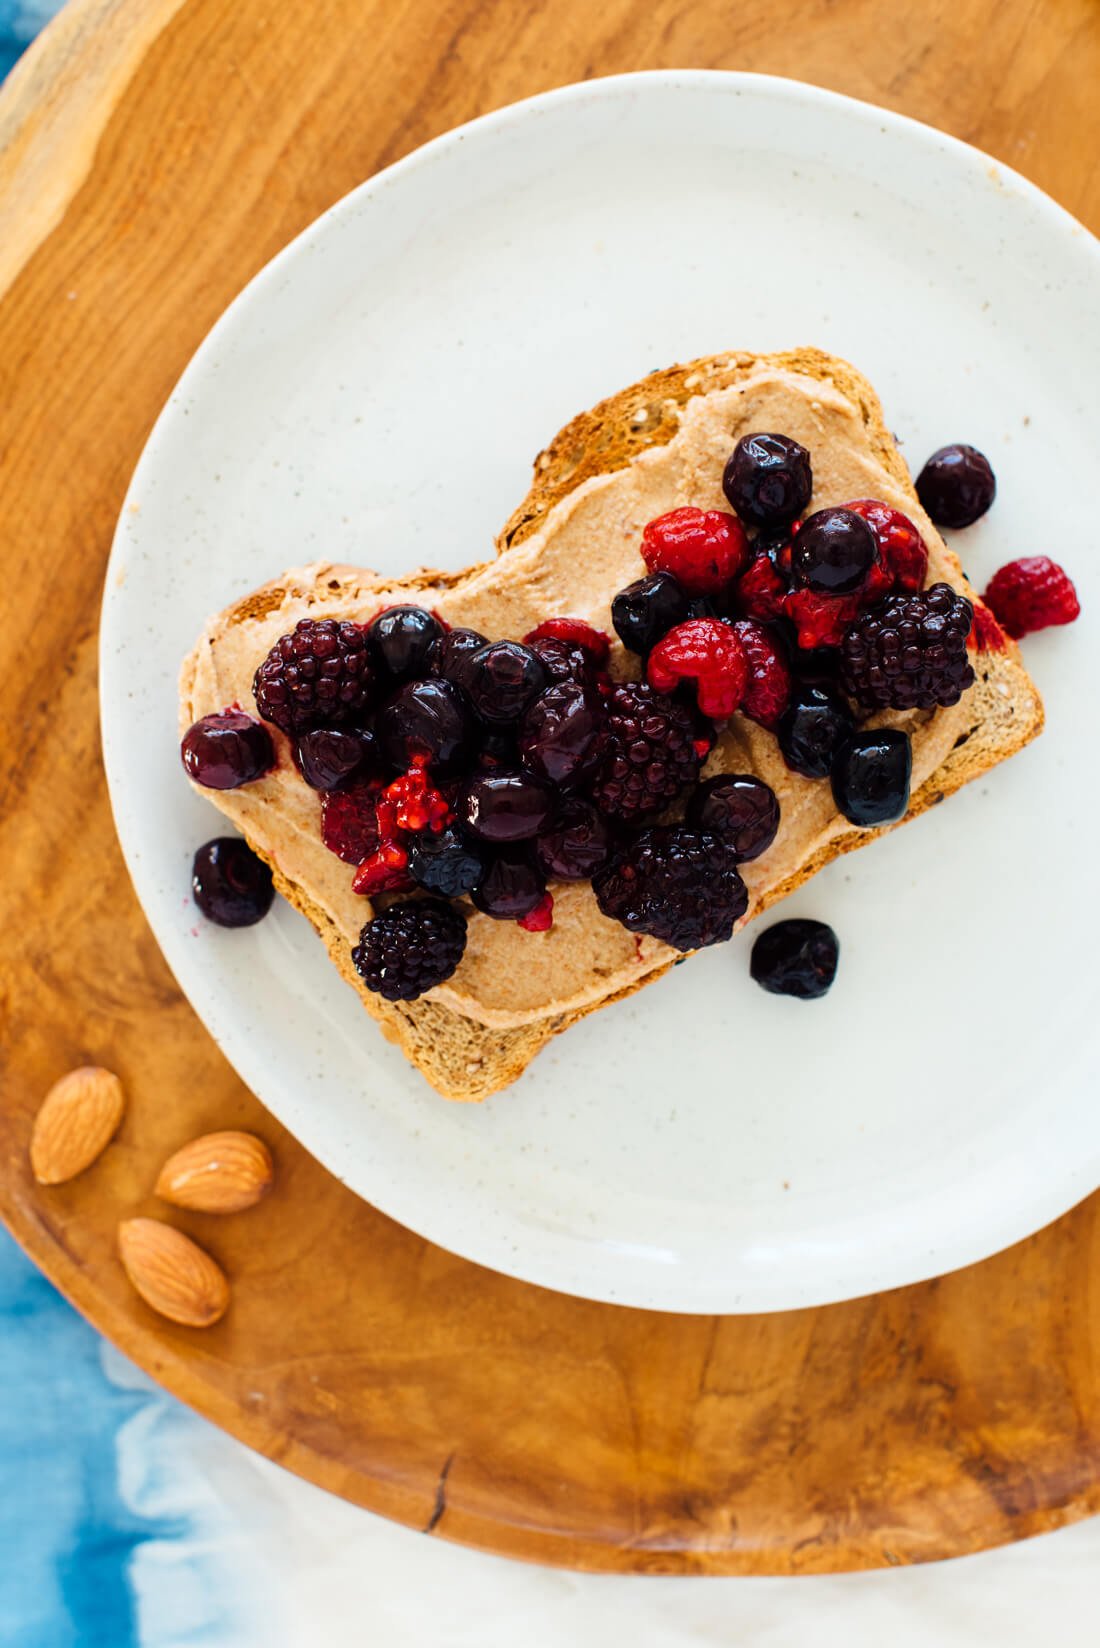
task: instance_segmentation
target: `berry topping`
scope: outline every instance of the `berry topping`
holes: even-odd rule
[[[862,827],[885,825],[901,818],[908,808],[912,763],[911,741],[908,734],[892,727],[861,730],[850,736],[839,748],[832,769],[832,788],[837,807],[848,820]]]
[[[643,532],[641,552],[650,572],[670,571],[690,594],[705,594],[720,590],[740,574],[748,564],[750,553],[747,537],[741,524],[734,516],[720,511],[703,511],[691,505],[671,511],[648,523]]]
[[[766,621],[777,618],[783,614],[787,597],[787,582],[770,553],[758,553],[735,587],[738,605],[750,617],[759,621]]]
[[[545,640],[560,640],[585,652],[597,668],[606,664],[610,649],[610,639],[606,633],[596,629],[583,620],[566,617],[556,617],[544,621],[524,637],[524,643],[530,646],[537,642]]]
[[[482,840],[497,843],[510,843],[534,838],[546,827],[554,813],[556,797],[551,786],[530,772],[489,772],[474,777],[463,787],[458,800],[459,819],[472,834]]]
[[[853,729],[853,719],[847,704],[839,694],[827,686],[800,683],[796,686],[791,704],[777,728],[779,746],[788,766],[804,776],[816,779],[829,777],[837,750]]]
[[[203,717],[191,726],[181,742],[181,759],[188,776],[195,782],[207,788],[222,790],[233,789],[262,777],[275,763],[275,752],[270,733],[260,722],[236,709],[228,709]]]
[[[374,852],[359,865],[352,881],[352,891],[358,895],[371,897],[385,892],[407,890],[410,885],[407,850],[393,839],[382,839]]]
[[[649,655],[646,672],[650,685],[661,693],[670,693],[684,681],[694,681],[699,709],[714,720],[731,716],[742,702],[749,680],[749,665],[742,642],[730,626],[717,618],[693,619],[677,626],[662,639]]]
[[[1000,568],[989,584],[984,599],[994,615],[1010,636],[1017,640],[1027,634],[1050,626],[1067,624],[1079,617],[1080,605],[1074,585],[1064,570],[1045,555],[1019,559]]]
[[[916,491],[925,510],[936,525],[957,529],[968,526],[985,514],[993,503],[996,491],[995,476],[988,459],[976,449],[968,445],[956,444],[937,449],[927,461],[916,480]]]
[[[237,928],[255,924],[268,913],[274,898],[272,871],[241,838],[222,837],[206,842],[194,855],[192,871],[192,891],[196,904],[204,916],[219,926]]]
[[[893,594],[856,620],[846,633],[842,650],[844,688],[866,708],[928,709],[955,704],[973,683],[974,673],[967,656],[967,641],[973,618],[972,604],[945,583],[937,583],[921,594]]]
[[[462,914],[446,903],[432,898],[395,903],[364,925],[358,945],[352,949],[352,960],[366,987],[389,1001],[414,999],[451,976],[462,958],[466,944],[466,922]]]
[[[385,759],[390,766],[401,771],[423,764],[428,764],[437,775],[444,776],[459,771],[468,764],[474,753],[476,732],[474,721],[461,690],[449,680],[431,678],[403,685],[378,714],[376,730]]]
[[[471,656],[487,643],[487,638],[474,630],[466,628],[455,628],[441,636],[431,647],[428,659],[428,667],[431,675],[450,680],[462,687],[466,686],[465,673],[467,663]]]
[[[749,897],[728,846],[716,835],[679,827],[660,827],[646,830],[626,845],[592,879],[600,910],[634,932],[648,934],[683,952],[730,939],[735,924],[746,912]]]
[[[386,787],[378,798],[376,811],[380,830],[385,837],[392,837],[397,829],[409,833],[418,833],[426,830],[438,833],[451,821],[452,813],[447,801],[441,793],[433,787],[424,768],[417,767],[402,775]]]
[[[861,515],[846,508],[828,508],[817,511],[805,520],[792,542],[792,573],[797,586],[830,596],[849,594],[860,589],[878,556],[877,541],[873,529]]]
[[[332,790],[353,776],[364,776],[364,771],[377,765],[377,746],[373,734],[362,729],[350,730],[321,728],[300,735],[295,750],[295,760],[307,784],[319,791]]]
[[[483,720],[494,726],[505,726],[517,722],[531,703],[549,685],[549,676],[545,666],[529,647],[514,641],[503,640],[488,643],[470,657],[465,668],[463,682]]]
[[[519,919],[517,924],[525,931],[535,933],[549,931],[553,925],[553,896],[547,891],[535,907],[525,916]]]
[[[524,853],[514,851],[497,853],[472,895],[473,903],[482,913],[499,920],[520,920],[532,913],[539,905],[546,891],[544,875]]]
[[[726,465],[723,478],[723,490],[730,505],[746,524],[766,529],[786,528],[809,504],[813,484],[810,454],[798,442],[781,434],[761,433],[741,437]]]
[[[811,919],[788,919],[775,924],[759,935],[753,945],[750,966],[751,977],[767,991],[800,999],[814,999],[823,996],[833,983],[837,969],[839,948],[835,933],[825,924]]]
[[[592,796],[601,811],[629,823],[661,809],[678,796],[684,787],[695,780],[708,748],[697,750],[696,741],[703,742],[697,719],[688,706],[664,697],[640,682],[617,684],[608,700],[608,742],[593,785]]]
[[[482,735],[475,765],[479,770],[492,771],[503,768],[514,769],[520,766],[519,746],[512,731],[486,732]]]
[[[536,861],[549,878],[567,881],[587,880],[607,861],[611,850],[611,835],[607,822],[591,803],[576,797],[569,797],[560,805],[552,823],[536,840],[534,848]]]
[[[550,637],[533,641],[530,649],[543,665],[551,682],[571,682],[596,685],[600,676],[591,655],[579,646],[559,638]]]
[[[894,588],[915,593],[923,587],[928,569],[928,549],[915,524],[901,512],[877,500],[861,499],[849,503],[844,507],[850,512],[858,515],[870,525],[876,537],[881,565],[872,569],[868,584],[861,593],[866,601]],[[882,588],[871,587],[880,581]]]
[[[281,636],[256,671],[252,687],[260,716],[291,735],[322,723],[336,724],[355,719],[367,708],[373,681],[365,632],[359,626],[346,621],[303,619],[290,634]]]
[[[974,605],[974,616],[969,645],[978,652],[1000,652],[1007,648],[1008,642],[1004,631],[988,607],[981,600],[975,600]]]
[[[601,696],[592,688],[568,681],[552,685],[534,701],[526,713],[520,730],[519,745],[523,765],[538,776],[560,786],[576,785],[593,771],[599,760],[606,742],[606,721]]]
[[[468,895],[483,877],[488,862],[484,849],[468,838],[456,827],[450,826],[437,833],[428,832],[418,835],[408,846],[408,874],[415,883],[428,891],[447,898],[456,898]]]
[[[644,657],[669,630],[691,616],[689,597],[676,578],[669,572],[656,572],[637,580],[618,593],[613,600],[611,609],[613,626],[625,647]]]
[[[422,676],[428,673],[430,658],[433,647],[444,635],[443,625],[433,614],[416,605],[399,605],[381,612],[368,627],[368,638],[372,654],[380,669],[395,681]]]
[[[786,596],[783,607],[784,614],[795,627],[798,648],[809,650],[840,646],[847,627],[858,615],[861,604],[860,595],[830,596],[808,589],[796,589]]]
[[[377,803],[380,792],[379,785],[360,780],[349,784],[346,788],[323,793],[321,800],[321,837],[325,846],[345,862],[358,866],[378,849],[381,834],[377,816]]]
[[[740,863],[759,857],[773,843],[779,828],[780,808],[775,794],[767,784],[751,775],[718,775],[701,783],[690,797],[686,811],[686,822],[692,828],[718,836],[726,842]]]
[[[748,662],[748,681],[741,707],[746,716],[773,731],[789,703],[791,691],[791,675],[781,643],[772,632],[751,620],[738,620],[731,625],[742,645]]]

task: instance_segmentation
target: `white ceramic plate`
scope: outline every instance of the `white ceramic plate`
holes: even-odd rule
[[[240,296],[198,352],[151,435],[121,518],[105,591],[101,691],[107,766],[119,832],[140,898],[177,978],[244,1079],[318,1158],[366,1199],[443,1246],[504,1272],[589,1297],[669,1310],[743,1312],[817,1304],[914,1281],[981,1258],[1043,1225],[1100,1184],[1100,1016],[1096,1011],[1098,780],[1092,721],[1100,562],[1088,537],[1100,426],[1097,243],[1026,181],[939,132],[801,84],[734,74],[662,73],[598,81],[542,96],[447,135],[360,187],[278,257]],[[914,469],[936,444],[967,439],[992,455],[1001,487],[993,514],[957,541],[979,585],[1004,559],[1045,549],[1065,558],[1079,578],[1086,619],[1028,643],[1028,660],[1046,696],[1050,728],[1039,744],[918,823],[825,871],[783,911],[828,919],[842,936],[841,974],[829,998],[807,1005],[765,996],[747,976],[751,931],[559,1038],[513,1088],[478,1108],[442,1101],[383,1039],[304,921],[282,904],[259,928],[232,934],[204,925],[187,899],[190,854],[225,823],[184,785],[176,747],[176,669],[207,615],[284,568],[322,555],[398,573],[422,563],[457,567],[489,553],[492,535],[527,489],[532,456],[570,415],[660,365],[731,347],[773,350],[806,342],[851,358],[874,382]]]

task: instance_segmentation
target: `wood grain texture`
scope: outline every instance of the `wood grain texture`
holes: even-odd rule
[[[175,1393],[257,1448],[348,1498],[423,1529],[518,1556],[588,1568],[675,1572],[815,1572],[936,1558],[1026,1536],[1100,1509],[1100,1322],[1091,1287],[1100,1257],[1100,1199],[989,1263],[936,1282],[832,1309],[756,1318],[676,1318],[569,1300],[492,1275],[420,1241],[344,1191],[274,1123],[234,1076],[177,991],[136,905],[115,842],[99,760],[94,681],[98,597],[115,517],[140,447],[177,374],[226,302],[281,245],[349,187],[427,138],[496,105],[574,79],[646,66],[737,67],[796,75],[932,120],[1021,169],[1092,226],[1099,224],[1100,18],[1093,0],[941,0],[901,13],[893,0],[777,0],[767,8],[676,0],[531,7],[516,0],[323,0],[304,8],[255,0],[76,0],[25,59],[0,98],[0,556],[22,625],[5,631],[0,686],[0,931],[0,1207],[13,1232],[81,1310]],[[195,1133],[228,1127],[258,1132],[278,1158],[278,1188],[259,1208],[232,1220],[169,1210],[233,1278],[233,1305],[205,1334],[163,1324],[133,1296],[114,1251],[118,1219],[167,1212],[149,1193],[164,1157]],[[33,1185],[26,1151],[35,1107],[57,1076],[83,1062],[117,1070],[131,1100],[118,1140],[82,1180],[47,1191]]]

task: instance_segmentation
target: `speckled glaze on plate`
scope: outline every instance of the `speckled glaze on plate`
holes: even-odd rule
[[[1087,476],[1098,437],[1100,255],[1091,236],[1033,187],[979,153],[916,123],[793,82],[726,74],[661,72],[567,87],[454,131],[370,181],[323,217],[248,286],[199,351],[150,437],[120,521],[104,598],[101,685],[105,750],[116,819],[136,888],[176,975],[228,1056],[269,1107],[348,1185],[398,1219],[464,1256],[535,1282],[594,1298],[676,1311],[793,1309],[909,1282],[979,1259],[1052,1219],[1100,1183],[1100,1031],[1091,1004],[1099,877],[1092,839],[1099,796],[1095,763],[1082,759],[1078,695],[1087,695],[1100,576],[1078,533],[1086,501],[1049,484],[1049,456]],[[1000,488],[991,516],[954,540],[979,586],[1005,558],[1064,545],[1086,609],[1076,629],[1029,642],[1028,663],[1047,699],[1048,731],[1036,746],[924,819],[819,875],[783,911],[830,920],[842,937],[841,975],[827,999],[806,1005],[765,996],[747,976],[751,931],[561,1037],[514,1087],[480,1107],[447,1105],[384,1043],[304,922],[281,904],[262,926],[237,934],[205,927],[186,898],[189,856],[219,820],[184,784],[175,753],[175,670],[209,613],[288,566],[325,556],[392,572],[478,560],[527,486],[532,456],[570,415],[656,366],[725,348],[779,349],[810,342],[849,358],[874,381],[912,468],[945,440],[968,439],[992,456]]]

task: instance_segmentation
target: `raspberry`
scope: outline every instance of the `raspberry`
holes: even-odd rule
[[[773,731],[790,701],[791,678],[789,669],[779,645],[770,633],[759,624],[750,620],[740,620],[733,623],[732,628],[739,638],[748,661],[749,677],[741,707],[746,716]]]
[[[765,553],[758,555],[737,582],[736,593],[739,606],[751,618],[762,622],[780,617],[783,613],[787,589],[787,584],[770,555]]]
[[[1033,556],[1019,559],[1000,568],[985,591],[985,601],[1008,634],[1017,640],[1029,633],[1051,626],[1070,623],[1079,616],[1080,606],[1074,585],[1063,569],[1047,556]]]
[[[360,896],[372,897],[383,892],[407,890],[412,883],[408,871],[409,858],[405,848],[392,839],[381,839],[376,850],[359,865],[352,882],[352,891]]]
[[[390,1001],[414,999],[451,976],[461,960],[467,943],[466,919],[452,906],[438,899],[407,900],[390,906],[363,926],[359,944],[352,949],[352,961],[368,989]]]
[[[549,931],[553,925],[553,894],[546,892],[535,907],[525,916],[518,919],[517,925],[525,931],[533,933]]]
[[[748,895],[729,847],[715,834],[678,827],[659,827],[643,831],[594,876],[593,885],[601,911],[634,932],[651,935],[684,952],[730,939],[735,924],[747,911]]]
[[[862,602],[860,594],[840,595],[826,595],[807,588],[791,591],[784,599],[783,614],[795,625],[799,649],[811,650],[826,646],[837,647],[841,644],[846,627],[858,616]]]
[[[842,506],[867,521],[875,533],[882,567],[873,567],[864,588],[861,593],[865,602],[877,599],[892,588],[916,593],[923,587],[928,565],[928,550],[918,529],[908,517],[880,501],[872,499],[860,499]]]
[[[622,683],[614,688],[608,700],[608,743],[592,788],[592,799],[603,812],[628,822],[657,811],[675,799],[687,785],[695,781],[709,746],[701,737],[696,718],[688,706],[663,697],[642,683]],[[696,741],[704,746],[701,754]]]
[[[377,850],[381,836],[377,816],[377,803],[380,791],[376,783],[358,781],[341,790],[325,792],[321,799],[321,837],[325,846],[345,862],[356,865],[360,864]]]
[[[684,680],[694,680],[699,709],[714,720],[729,717],[741,704],[749,678],[749,665],[741,641],[728,624],[713,618],[701,618],[687,621],[671,630],[651,652],[647,665],[648,682],[659,692],[670,693]]]
[[[256,671],[252,687],[260,716],[291,735],[321,723],[334,724],[349,721],[367,708],[372,681],[366,635],[360,627],[347,621],[303,619],[290,634],[281,635]]]
[[[610,639],[606,633],[595,628],[582,620],[564,617],[546,619],[522,638],[527,645],[544,640],[560,640],[573,647],[579,648],[588,655],[595,666],[599,667],[605,664],[609,656]]]
[[[968,643],[971,648],[978,652],[1001,652],[1007,648],[1007,639],[1003,630],[990,610],[980,601],[974,601],[974,616],[971,634]]]
[[[748,564],[751,552],[745,530],[735,516],[721,511],[704,511],[689,505],[672,511],[649,522],[644,529],[641,551],[650,572],[665,571],[674,575],[685,589],[694,594],[716,593],[739,575]]]
[[[955,704],[973,683],[974,675],[966,650],[973,617],[972,604],[945,583],[937,583],[921,594],[895,594],[857,619],[845,634],[842,651],[842,676],[845,689],[866,708],[927,709]]]

